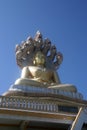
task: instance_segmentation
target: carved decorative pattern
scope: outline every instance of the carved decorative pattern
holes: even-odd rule
[[[35,55],[38,52],[36,51],[40,51],[45,55],[46,59],[46,67],[54,69],[58,69],[63,60],[63,55],[59,52],[57,52],[56,46],[51,44],[51,42],[48,38],[44,40],[43,39],[42,34],[38,31],[37,31],[35,36],[34,38],[30,37],[27,38],[26,41],[22,42],[20,45],[16,45],[15,54],[16,52],[16,60],[19,67],[22,68],[26,66],[30,66],[28,65],[32,66],[33,64],[33,59]]]

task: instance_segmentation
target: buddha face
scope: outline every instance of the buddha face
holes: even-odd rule
[[[40,65],[41,66],[45,66],[46,59],[45,58],[44,54],[39,51],[40,52],[37,52],[34,58],[34,62],[33,60],[34,65],[39,66]]]

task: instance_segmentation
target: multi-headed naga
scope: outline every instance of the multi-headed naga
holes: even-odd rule
[[[44,40],[43,39],[42,35],[38,30],[34,38],[30,37],[28,37],[26,41],[22,42],[20,45],[16,45],[16,51],[15,49],[16,55],[16,60],[19,67],[23,69],[22,70],[21,78],[26,80],[26,79],[30,81],[30,82],[35,81],[43,84],[46,85],[58,84],[60,81],[56,71],[59,67],[63,60],[63,55],[59,52],[57,52],[55,45],[52,45],[50,40],[48,38]]]

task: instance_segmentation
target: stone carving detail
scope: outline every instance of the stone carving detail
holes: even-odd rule
[[[55,70],[58,69],[63,60],[63,55],[59,52],[57,52],[57,50],[55,46],[56,45],[52,45],[50,40],[48,38],[44,40],[43,39],[42,35],[38,30],[34,38],[30,37],[27,38],[26,41],[22,42],[20,45],[16,45],[15,54],[16,52],[16,60],[19,67],[22,68],[26,66],[33,66],[34,64],[34,62],[33,61],[35,56],[37,52],[40,52],[44,54],[42,55],[44,55],[46,59],[46,63],[45,66],[47,67]]]

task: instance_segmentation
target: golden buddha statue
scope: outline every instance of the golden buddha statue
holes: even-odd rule
[[[62,54],[56,52],[56,47],[51,45],[51,41],[48,38],[43,41],[43,40],[42,36],[40,32],[37,32],[35,37],[34,39],[30,37],[23,43],[23,41],[21,45],[17,45],[16,48],[16,57],[17,63],[22,69],[22,71],[21,78],[16,81],[15,84],[33,85],[42,85],[49,86],[55,84],[59,84],[60,82],[58,75],[56,71],[56,68],[61,64],[62,58]],[[50,53],[50,54],[48,57],[47,55],[49,51]],[[54,63],[54,58],[56,59]]]
[[[30,80],[32,80],[43,83],[44,84],[50,84],[59,83],[60,81],[59,80],[56,72],[50,69],[45,67],[46,65],[46,58],[42,52],[40,51],[38,51],[35,56],[33,60],[33,62],[34,66],[27,66],[23,68],[21,78],[24,78],[22,79],[26,78]]]
[[[43,40],[42,36],[40,32],[37,32],[35,37],[34,39],[30,37],[23,43],[21,45],[17,45],[16,48],[16,59],[17,63],[22,70],[21,79],[20,77],[17,81],[16,79],[15,85],[29,86],[44,87],[60,89],[60,90],[67,91],[75,92],[77,91],[75,86],[68,84],[61,84],[59,77],[56,71],[59,67],[62,62],[63,58],[62,54],[59,52],[57,52],[56,47],[53,45],[51,45],[51,41],[48,39]]]

